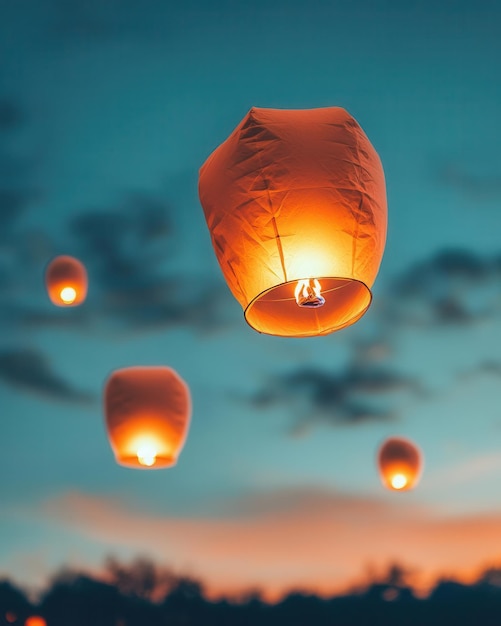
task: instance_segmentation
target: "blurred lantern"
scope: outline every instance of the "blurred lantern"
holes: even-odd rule
[[[5,615],[5,619],[7,623],[15,623],[17,620],[17,614],[11,611],[8,611]]]
[[[38,616],[32,616],[27,618],[25,622],[25,626],[47,626],[46,620],[42,617]]]
[[[387,211],[384,175],[380,159],[359,125],[344,109],[335,107],[309,110],[282,110],[253,108],[226,141],[212,153],[200,170],[199,193],[217,258],[230,289],[244,309],[247,322],[257,331],[273,335],[302,337],[327,334],[353,324],[365,313],[371,302],[371,287],[376,277],[382,257],[386,238]]]
[[[49,263],[46,272],[46,283],[48,294],[54,305],[61,306],[77,306],[84,302],[87,294],[87,289],[88,283],[86,270],[83,264],[78,260],[70,256],[58,256]]]
[[[175,371],[167,367],[133,367],[121,369],[114,372],[107,381],[105,389],[105,411],[107,428],[110,442],[117,462],[121,465],[135,468],[152,469],[169,467],[175,465],[184,444],[189,427],[191,410],[191,401],[188,387]]]
[[[401,438],[389,438],[384,442],[379,450],[378,457],[378,466],[381,479],[383,483],[388,489],[400,491],[410,490],[418,484],[420,477],[423,463],[422,459],[422,455],[418,447],[409,440]]]

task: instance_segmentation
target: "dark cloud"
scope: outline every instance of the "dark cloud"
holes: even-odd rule
[[[392,420],[398,418],[398,411],[389,407],[394,394],[402,392],[420,395],[423,391],[415,380],[377,366],[369,366],[356,364],[339,373],[324,371],[318,368],[300,368],[294,371],[270,378],[262,388],[249,399],[251,406],[262,409],[280,405],[291,409],[294,420],[292,434],[300,435],[314,423],[323,423],[333,425],[352,425],[367,422]]]
[[[88,41],[97,41],[109,39],[115,32],[113,17],[113,13],[120,15],[120,7],[115,5],[115,11],[110,12],[107,7],[114,8],[110,5],[117,4],[112,0],[104,4],[93,0],[75,4],[66,0],[51,0],[54,11],[53,18],[52,33],[58,37],[75,39],[82,38]]]
[[[222,281],[198,276],[190,276],[173,269],[172,261],[180,245],[171,217],[170,205],[162,198],[142,192],[128,195],[115,209],[82,213],[71,221],[70,230],[92,277],[96,293],[96,313],[119,327],[137,329],[152,329],[177,325],[184,325],[203,330],[209,330],[227,325],[228,321],[225,316],[225,304],[228,298],[227,291]]]
[[[501,377],[501,362],[487,360],[479,363],[477,366],[461,372],[458,374],[458,378],[464,381],[471,380],[479,377],[488,376]]]
[[[31,192],[23,189],[4,188],[0,187],[0,238],[4,239],[7,233],[10,229],[32,203],[35,195]]]
[[[0,324],[6,328],[12,328],[31,329],[52,327],[61,329],[64,328],[71,328],[75,330],[89,330],[92,325],[92,319],[88,311],[81,307],[69,309],[57,308],[48,303],[46,308],[38,307],[28,304],[15,304],[8,300],[0,309]]]
[[[27,189],[4,188],[0,186],[0,318],[4,324],[3,328],[38,328],[60,324],[86,330],[104,325],[106,330],[117,333],[183,326],[191,327],[203,333],[228,327],[234,310],[227,306],[230,299],[228,291],[221,279],[180,273],[175,267],[181,244],[172,220],[170,206],[161,195],[149,192],[132,192],[125,195],[114,207],[81,212],[69,222],[69,234],[63,246],[45,233],[23,228],[21,218],[37,196]],[[87,303],[76,313],[62,312],[49,304],[48,300],[39,303],[33,296],[39,294],[46,265],[55,255],[69,252],[80,258],[87,267],[90,285]]]
[[[488,201],[501,198],[501,173],[497,175],[479,175],[468,171],[455,164],[449,163],[440,168],[438,174],[438,179],[442,184],[455,189],[469,199],[476,201]]]
[[[418,325],[427,327],[443,325],[470,325],[499,315],[501,290],[499,284],[501,265],[497,257],[483,257],[465,249],[447,249],[437,253],[427,260],[413,264],[394,280],[388,292],[382,296],[383,303],[382,314],[394,329],[404,325]]]
[[[3,131],[16,129],[25,122],[25,114],[21,107],[14,101],[0,97],[0,132]]]
[[[154,38],[158,38],[165,44],[169,42],[173,28],[172,23],[176,16],[176,5],[169,3],[156,2],[153,9],[147,10],[137,4],[136,0],[108,0],[104,2],[97,0],[87,0],[81,3],[75,4],[70,0],[52,0],[52,14],[49,28],[50,34],[58,40],[70,43],[82,41],[98,44],[104,42],[116,40],[150,41]]]
[[[0,351],[0,378],[3,382],[19,388],[28,392],[44,396],[50,399],[68,402],[86,404],[93,401],[94,397],[89,393],[76,389],[62,377],[52,370],[50,363],[44,354],[35,349],[12,349]]]

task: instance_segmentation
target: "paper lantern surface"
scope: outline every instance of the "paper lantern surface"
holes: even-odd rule
[[[46,285],[48,294],[53,304],[63,307],[66,306],[78,306],[84,302],[87,294],[88,283],[87,274],[85,267],[78,259],[70,256],[63,255],[53,259],[48,266],[46,272]]]
[[[211,154],[200,170],[199,194],[217,258],[229,287],[245,311],[244,315],[250,326],[262,333],[297,337],[327,334],[352,324],[364,314],[371,302],[371,288],[376,277],[383,254],[386,237],[387,213],[384,173],[379,157],[357,122],[341,107],[307,110],[284,110],[253,108],[226,141]]]
[[[158,469],[175,465],[184,444],[189,428],[191,412],[191,400],[188,387],[175,371],[167,367],[154,366],[152,367],[131,367],[118,370],[112,373],[105,386],[105,414],[109,440],[117,462],[128,467],[147,469]]]
[[[423,462],[421,453],[418,447],[412,441],[402,438],[389,438],[382,445],[378,453],[378,465],[380,476],[384,486],[391,490],[404,491],[414,488],[418,483],[421,475]]]

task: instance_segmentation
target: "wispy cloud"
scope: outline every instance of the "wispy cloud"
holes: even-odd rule
[[[454,189],[463,195],[468,199],[476,203],[489,201],[501,198],[501,172],[497,175],[488,174],[480,175],[472,172],[461,166],[456,163],[449,162],[443,165],[438,172],[438,181],[444,185]]]
[[[183,325],[205,331],[225,326],[226,321],[223,314],[227,290],[221,280],[198,276],[181,275],[173,266],[180,243],[171,215],[170,206],[162,197],[142,192],[128,194],[119,205],[111,209],[83,212],[71,221],[70,230],[82,257],[86,261],[97,291],[95,310],[97,315],[119,326],[148,329]]]
[[[133,550],[150,555],[179,570],[188,568],[209,581],[212,593],[236,592],[252,586],[262,586],[270,597],[292,588],[303,587],[323,593],[338,591],[357,578],[369,563],[381,567],[397,560],[417,568],[424,581],[443,575],[468,576],[479,565],[501,557],[501,552],[495,547],[501,545],[501,511],[453,518],[444,516],[429,508],[410,505],[400,493],[393,502],[373,497],[354,496],[328,491],[298,489],[253,495],[233,503],[231,513],[218,518],[178,518],[148,514],[114,500],[72,493],[48,502],[42,514],[54,523],[79,534],[88,540],[104,544],[107,551]]]
[[[501,274],[501,264],[498,256],[482,256],[465,249],[443,249],[429,258],[410,266],[394,279],[389,290],[382,297],[383,304],[382,311],[386,324],[395,330],[407,326],[433,327],[443,325],[469,325],[498,316],[501,312],[501,292],[499,288],[499,278]]]
[[[416,380],[381,366],[368,363],[357,359],[344,370],[337,372],[313,367],[309,368],[299,367],[289,372],[268,377],[261,389],[245,400],[252,406],[258,409],[264,409],[276,406],[285,406],[291,411],[294,421],[291,432],[294,436],[302,434],[314,424],[322,423],[335,426],[360,424],[365,422],[394,420],[400,414],[395,406],[395,394],[402,393],[416,397],[424,393]]]
[[[0,379],[5,383],[12,385],[28,392],[44,396],[50,399],[75,403],[91,403],[94,399],[94,395],[74,387],[60,375],[54,372],[47,357],[41,352],[35,349],[11,349],[0,351]]]
[[[13,100],[5,97],[0,97],[0,132],[10,131],[16,129],[24,123],[25,119],[25,115],[21,106]]]

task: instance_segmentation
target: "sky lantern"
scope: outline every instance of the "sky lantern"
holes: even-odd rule
[[[43,617],[39,616],[31,616],[27,618],[25,622],[25,626],[47,626],[47,622],[46,621]]]
[[[301,337],[327,334],[351,325],[366,312],[371,302],[371,291],[382,257],[386,238],[387,210],[384,174],[379,157],[357,122],[343,108],[334,107],[308,110],[285,110],[253,108],[224,143],[215,150],[200,169],[199,194],[217,258],[230,289],[243,308],[246,321],[257,331],[273,335]]]
[[[189,428],[191,412],[191,402],[189,388],[174,370],[163,366],[131,367],[114,371],[106,382],[104,403],[108,435],[117,463],[127,467],[147,469],[158,469],[175,465],[184,444]]]
[[[68,306],[76,306],[82,304],[86,298],[88,285],[87,273],[85,267],[80,261],[73,257],[64,255],[54,258],[47,267],[46,274],[46,283],[48,294],[53,304],[63,307]]]
[[[400,491],[410,490],[418,484],[422,470],[423,461],[421,451],[414,443],[407,439],[394,437],[387,439],[380,448],[378,454],[378,465],[380,476],[384,486],[391,490]]]

